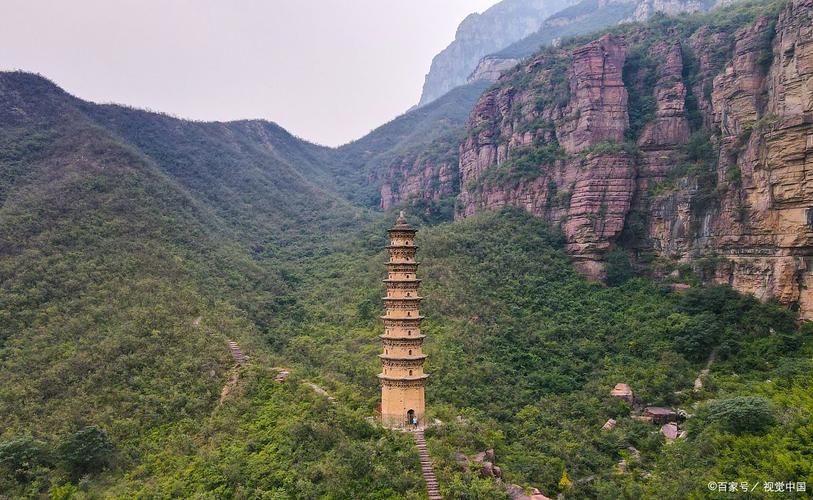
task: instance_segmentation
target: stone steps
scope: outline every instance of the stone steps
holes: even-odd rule
[[[243,354],[239,346],[235,341],[229,340],[228,343],[229,349],[235,361],[238,365],[245,365],[248,361],[248,357]]]
[[[427,487],[427,492],[429,500],[442,500],[436,476],[435,476],[431,460],[428,453],[424,436],[423,431],[417,431],[414,435],[419,454],[421,466],[421,471]]]

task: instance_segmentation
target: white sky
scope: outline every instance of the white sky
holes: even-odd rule
[[[295,134],[318,143],[336,145],[357,138],[416,104],[432,56],[452,41],[458,23],[470,12],[481,12],[498,0],[52,0],[0,0],[0,70],[21,69],[43,74],[74,95],[97,102],[114,102],[166,112],[185,118],[208,120],[263,118],[277,122]]]

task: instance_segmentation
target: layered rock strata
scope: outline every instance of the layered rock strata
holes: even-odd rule
[[[483,95],[470,116],[467,134],[460,146],[459,169],[460,187],[458,219],[485,210],[514,205],[562,226],[567,248],[580,268],[594,278],[603,277],[606,251],[619,247],[634,255],[653,254],[667,260],[692,263],[708,282],[728,283],[736,289],[799,308],[804,317],[813,318],[813,195],[813,55],[812,0],[795,0],[777,14],[760,17],[732,31],[704,26],[687,35],[676,30],[656,37],[647,26],[634,28],[578,46],[546,49],[505,75]]]

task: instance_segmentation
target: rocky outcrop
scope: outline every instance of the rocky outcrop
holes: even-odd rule
[[[659,43],[653,49],[652,54],[656,61],[663,61],[657,68],[658,79],[654,88],[655,108],[654,120],[646,124],[637,142],[642,149],[661,150],[686,143],[690,134],[689,124],[686,114],[686,86],[682,80],[683,64],[683,55],[681,46],[679,42]]]
[[[517,58],[504,58],[491,56],[481,59],[476,68],[468,78],[466,82],[483,81],[496,82],[501,75],[521,61]]]
[[[457,160],[437,160],[420,156],[414,157],[408,157],[395,160],[387,169],[384,182],[381,184],[380,193],[381,198],[380,207],[386,210],[401,202],[411,199],[419,199],[437,201],[445,197],[453,196],[457,189]]]
[[[557,139],[568,153],[578,153],[595,144],[610,141],[620,144],[624,139],[624,133],[629,124],[627,108],[627,93],[622,77],[626,48],[623,40],[617,37],[606,35],[598,40],[576,48],[572,52],[570,87],[571,101],[565,109],[563,117],[556,125]]]
[[[622,142],[628,124],[627,95],[622,78],[625,55],[625,41],[615,36],[607,36],[578,48],[569,53],[551,51],[538,57],[516,75],[522,81],[532,74],[539,85],[528,89],[509,84],[485,94],[473,112],[469,125],[472,132],[461,147],[460,165],[462,209],[458,217],[470,215],[482,209],[494,209],[506,206],[521,206],[536,215],[561,224],[566,238],[568,251],[575,257],[578,268],[597,278],[603,276],[602,257],[622,229],[633,197],[636,174],[634,160],[630,154],[617,148],[590,149],[605,144]],[[529,165],[523,155],[529,148],[543,148],[554,151],[549,161]],[[525,171],[516,177],[511,170],[520,164]],[[542,95],[552,90],[562,92],[559,97]],[[500,174],[507,178],[512,182],[500,182]],[[484,177],[498,181],[477,182]],[[570,65],[561,65],[572,56]]]
[[[813,97],[813,0],[795,0],[780,13],[757,18],[736,30],[702,27],[690,34],[657,33],[657,38],[645,25],[578,46],[547,49],[504,75],[497,86],[484,94],[470,116],[467,134],[459,149],[460,207],[456,217],[505,206],[519,206],[562,227],[568,249],[580,270],[600,279],[606,252],[620,246],[634,255],[654,254],[677,263],[691,263],[706,281],[730,284],[738,290],[798,307],[804,317],[813,318]]]
[[[690,90],[683,80],[684,62],[684,55],[681,43],[677,41],[656,43],[651,49],[652,58],[656,63],[655,67],[650,69],[658,78],[651,92],[655,102],[655,109],[653,119],[644,125],[636,142],[639,150],[638,163],[638,177],[636,181],[636,193],[633,205],[633,213],[650,215],[650,221],[661,220],[663,212],[653,205],[650,194],[653,189],[664,183],[682,161],[680,148],[688,142],[690,135],[690,128],[687,115],[686,103]],[[667,229],[667,238],[659,240],[661,250],[671,251],[679,239],[683,238],[685,226]],[[627,81],[632,85],[637,87],[636,91],[644,95],[648,92],[643,83],[647,78],[640,69],[628,75]],[[627,246],[635,246],[639,242],[644,247],[650,247],[652,243],[651,238],[644,237],[642,242],[626,241]],[[649,231],[662,233],[663,229],[652,226]],[[687,203],[682,208],[683,213],[689,214],[690,208]],[[644,235],[627,235],[628,238]],[[711,85],[710,76],[707,84]]]
[[[574,0],[503,0],[480,14],[474,13],[465,18],[458,27],[454,41],[434,57],[429,72],[426,76],[419,106],[429,103],[455,87],[464,84],[482,57],[499,50],[537,30],[547,17],[575,2]]]
[[[764,298],[777,298],[780,302],[798,304],[804,317],[813,317],[813,268],[813,228],[810,217],[813,204],[813,155],[813,33],[809,16],[813,9],[813,0],[794,1],[779,17],[774,28],[770,19],[764,18],[738,33],[734,60],[726,68],[724,74],[715,79],[715,113],[722,131],[721,166],[720,175],[729,175],[732,170],[742,176],[742,189],[725,197],[721,214],[716,245],[730,262],[717,268],[715,278]],[[738,222],[726,230],[727,217]]]
[[[716,186],[711,204],[697,208],[697,186],[689,185],[653,200],[653,216],[649,231],[654,247],[679,260],[690,262],[701,256],[715,256],[717,261],[707,272],[710,281],[728,284],[763,299],[772,299],[798,306],[805,317],[813,317],[813,299],[807,291],[810,273],[812,233],[806,219],[807,207],[813,204],[813,192],[805,191],[807,145],[811,131],[809,113],[810,89],[797,83],[812,76],[805,60],[813,53],[808,48],[811,32],[793,17],[810,11],[810,5],[804,1],[795,3],[776,20],[762,18],[734,33],[734,50],[730,60],[713,80],[711,96],[711,116],[705,118],[720,131],[717,138],[720,150],[716,171]]]
[[[694,12],[703,10],[709,3],[701,0],[641,0],[638,4],[634,13],[629,20],[632,21],[645,21],[654,14],[659,12],[669,15],[674,15],[685,12]]]
[[[385,170],[380,170],[367,180],[368,184],[380,186],[380,208],[386,210],[400,203],[407,202],[424,202],[428,204],[455,196],[459,189],[458,158],[458,138],[461,131],[457,130],[450,134],[442,136],[427,144],[396,156],[389,163]]]
[[[544,21],[536,32],[496,53],[487,55],[480,60],[468,81],[482,79],[494,81],[519,61],[529,56],[541,46],[555,45],[565,38],[585,34],[623,22],[645,21],[658,12],[673,16],[680,13],[701,11],[727,4],[734,0],[719,0],[715,2],[700,0],[583,0],[556,13]]]
[[[637,5],[636,0],[582,0],[548,17],[539,27],[537,31],[499,51],[485,56],[478,63],[468,80],[469,82],[482,79],[490,81],[495,81],[520,61],[536,52],[541,46],[557,45],[563,37],[574,36],[589,33],[601,28],[608,27],[630,17]]]

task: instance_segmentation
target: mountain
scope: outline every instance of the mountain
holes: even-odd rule
[[[388,166],[381,188],[383,207],[407,201],[433,215],[455,211],[457,218],[506,206],[519,206],[564,228],[568,249],[582,271],[599,280],[605,276],[607,259],[623,249],[638,267],[665,275],[684,265],[694,266],[708,282],[725,283],[766,300],[773,299],[801,311],[804,317],[813,317],[813,303],[808,292],[808,196],[798,174],[804,161],[805,93],[804,49],[808,36],[793,20],[804,14],[808,5],[793,3],[793,14],[780,12],[781,5],[756,2],[674,17],[657,15],[650,23],[615,26],[603,35],[576,37],[557,47],[545,48],[501,77],[498,83],[480,97],[457,149],[451,136]]]
[[[227,348],[227,340],[237,340],[260,366],[272,365],[273,346],[285,342],[278,323],[296,317],[297,263],[329,249],[336,236],[364,222],[360,211],[318,184],[327,174],[314,171],[310,162],[320,151],[265,122],[198,123],[116,106],[102,106],[77,100],[40,76],[21,73],[1,73],[0,82],[0,414],[4,423],[0,446],[0,497],[82,494],[74,485],[108,470],[137,472],[160,447],[172,447],[161,439],[194,440],[216,412],[225,387],[248,392],[242,410],[250,414],[252,393],[270,396],[262,381],[273,381],[274,373],[266,368],[238,375]],[[417,483],[417,474],[390,474],[404,440],[381,444],[381,434],[356,416],[343,411],[302,411],[301,404],[310,398],[316,409],[323,398],[272,386],[276,412],[298,416],[301,426],[331,425],[332,444],[298,459],[301,475],[324,466],[334,449],[351,443],[361,454],[385,454],[382,483],[406,492]],[[296,488],[317,495],[369,487],[375,472],[361,474],[358,485],[348,476],[339,483],[298,481]],[[288,450],[267,449],[266,456],[277,461],[290,460],[301,442],[298,438]],[[111,495],[117,472],[102,477],[93,489]]]
[[[544,46],[559,43],[565,38],[589,33],[624,22],[641,22],[658,13],[673,15],[685,12],[704,11],[728,2],[685,0],[662,1],[644,0],[583,0],[552,15],[543,22],[537,31],[501,49],[482,58],[468,78],[469,82],[481,80],[495,81],[506,71]]]
[[[401,147],[388,151],[386,156],[380,156],[366,165],[368,193],[364,196],[372,204],[386,209],[408,200],[435,220],[448,219],[454,210],[454,197],[459,193],[460,175],[455,165],[459,162],[459,139],[463,133],[456,117],[447,127],[436,128],[434,134],[412,134],[423,139],[408,148]],[[553,14],[543,21],[537,31],[498,51],[482,58],[468,77],[466,85],[450,91],[448,97],[444,95],[444,111],[452,109],[449,104],[468,89],[472,91],[468,96],[478,96],[487,85],[498,80],[501,75],[532,54],[542,46],[558,43],[564,38],[581,35],[626,21],[644,20],[656,13],[676,13],[702,11],[713,7],[711,2],[680,1],[671,2],[631,1],[623,0],[606,2],[594,0],[583,0]],[[467,100],[460,103],[455,116],[472,107]],[[386,125],[369,136],[388,136]],[[357,141],[364,144],[369,138]],[[358,171],[355,167],[346,170]]]
[[[404,158],[425,153],[437,141],[447,144],[455,143],[452,147],[456,150],[468,116],[480,95],[489,85],[485,82],[476,82],[466,85],[461,85],[429,104],[409,111],[372,131],[364,137],[336,149],[324,163],[332,171],[339,191],[352,200],[367,206],[382,206],[386,209],[393,205],[393,199],[402,200],[413,192],[405,190],[402,196],[397,188],[389,194],[381,187],[385,184],[392,185],[391,176],[386,173],[392,165],[402,162]],[[437,182],[437,176],[430,176],[421,183]]]
[[[812,200],[800,179],[805,157],[807,98],[805,52],[809,36],[799,24],[810,4],[796,1],[784,10],[780,4],[746,4],[705,16],[661,18],[650,24],[622,28],[603,36],[544,51],[506,75],[499,85],[482,96],[470,119],[468,136],[461,146],[461,218],[483,209],[515,204],[563,226],[569,250],[588,274],[601,277],[605,253],[618,246],[644,259],[656,258],[664,273],[684,262],[701,267],[707,280],[731,284],[734,288],[799,308],[805,317],[813,315],[813,303],[807,290],[810,228],[806,210]]]
[[[469,75],[483,56],[496,51],[536,31],[544,19],[574,2],[571,0],[502,0],[481,14],[473,13],[466,17],[459,25],[453,42],[433,58],[429,72],[426,76],[421,97],[418,105],[421,106],[431,102],[459,85],[465,84]]]

